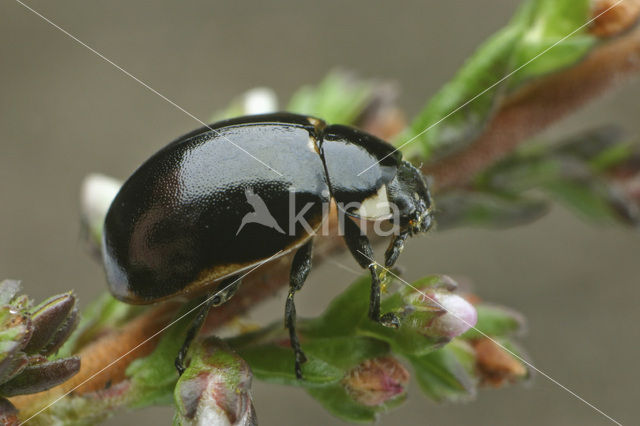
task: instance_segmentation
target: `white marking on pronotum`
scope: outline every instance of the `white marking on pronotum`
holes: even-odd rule
[[[382,219],[391,217],[392,212],[387,195],[387,189],[386,185],[382,185],[377,192],[377,193],[365,199],[357,211],[358,216],[368,218]]]

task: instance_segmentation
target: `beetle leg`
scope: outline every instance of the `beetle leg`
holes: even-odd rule
[[[285,307],[285,327],[289,329],[290,342],[295,354],[295,374],[298,379],[302,379],[301,364],[307,360],[305,355],[302,350],[295,330],[296,312],[294,301],[295,292],[301,289],[311,269],[312,245],[313,240],[311,239],[297,251],[293,259],[290,274],[290,286]]]
[[[359,227],[351,220],[347,218],[344,221],[345,230],[344,231],[344,239],[351,253],[362,268],[369,269],[371,276],[371,288],[369,310],[369,317],[380,324],[389,327],[397,328],[399,325],[399,320],[395,314],[391,313],[380,314],[380,301],[381,297],[380,280],[377,269],[376,263],[372,260],[374,257],[370,242],[367,237],[363,235]]]
[[[235,276],[223,280],[219,286],[206,297],[205,302],[200,308],[196,316],[193,320],[190,327],[187,332],[185,340],[175,360],[175,366],[180,376],[186,368],[184,364],[189,349],[194,339],[200,330],[206,318],[209,311],[212,306],[217,306],[223,303],[231,297],[240,284],[240,280]]]
[[[385,267],[388,269],[392,268],[395,264],[398,258],[404,247],[404,244],[409,235],[408,230],[401,232],[396,236],[392,239],[385,253]]]

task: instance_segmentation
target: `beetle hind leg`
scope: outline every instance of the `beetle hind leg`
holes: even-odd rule
[[[194,339],[200,330],[204,322],[211,307],[218,306],[227,301],[236,291],[240,284],[240,279],[234,276],[223,280],[216,290],[207,295],[195,318],[194,318],[188,331],[184,342],[174,362],[179,375],[182,375],[186,368],[185,362],[188,351]]]
[[[295,355],[295,374],[298,379],[302,379],[302,373],[301,366],[307,359],[301,348],[295,328],[296,316],[296,311],[294,301],[295,292],[301,289],[311,269],[312,245],[312,240],[310,240],[299,249],[294,256],[292,263],[290,275],[290,286],[285,307],[285,327],[289,329],[290,343]]]
[[[344,219],[344,239],[351,253],[362,268],[369,269],[371,276],[371,287],[369,309],[369,318],[383,326],[395,328],[399,327],[400,322],[397,316],[393,313],[380,314],[381,286],[377,265],[374,259],[373,251],[370,243],[367,237],[363,235],[359,227],[351,219]]]

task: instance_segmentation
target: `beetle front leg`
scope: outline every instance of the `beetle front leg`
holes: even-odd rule
[[[367,236],[363,235],[359,227],[351,220],[347,218],[344,221],[344,239],[351,253],[362,268],[369,269],[371,276],[371,288],[369,310],[369,317],[384,326],[396,328],[399,326],[399,319],[395,314],[391,313],[380,314],[381,286],[372,248]]]
[[[404,247],[405,242],[409,235],[408,229],[407,231],[402,231],[396,236],[392,239],[385,253],[385,267],[388,269],[392,268],[395,264],[398,258]]]
[[[294,301],[295,292],[301,289],[311,269],[312,247],[313,240],[311,239],[297,251],[293,259],[290,274],[290,286],[285,307],[285,327],[289,329],[290,343],[295,355],[295,374],[298,379],[303,379],[301,366],[307,359],[301,348],[295,328],[296,316],[296,311]]]

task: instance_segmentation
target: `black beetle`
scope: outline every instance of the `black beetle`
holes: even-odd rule
[[[104,224],[102,254],[111,293],[120,300],[135,304],[149,304],[181,294],[196,293],[205,289],[226,290],[207,300],[196,319],[176,360],[177,369],[182,373],[186,351],[210,308],[226,301],[238,287],[240,273],[273,256],[296,250],[291,266],[289,295],[286,302],[285,321],[296,357],[295,372],[301,378],[300,364],[306,361],[295,332],[294,293],[301,288],[311,268],[312,238],[323,221],[323,206],[334,200],[348,216],[372,220],[389,218],[391,203],[397,207],[400,231],[393,238],[385,254],[386,268],[393,266],[408,236],[429,230],[432,222],[432,202],[426,182],[422,174],[387,143],[362,131],[344,125],[329,125],[316,118],[287,113],[275,113],[235,118],[200,128],[173,141],[142,164],[124,184],[110,206]],[[398,319],[392,314],[380,314],[380,281],[369,241],[354,221],[344,220],[344,240],[358,263],[369,270],[372,278],[369,317],[383,325],[397,327]]]

